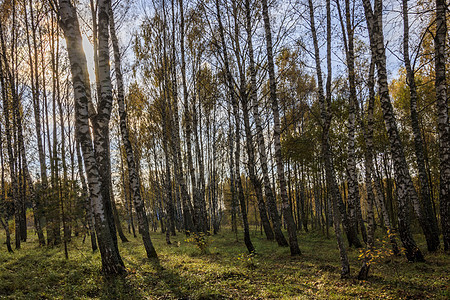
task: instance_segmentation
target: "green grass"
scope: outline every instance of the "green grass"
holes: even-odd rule
[[[160,259],[159,266],[147,261],[141,239],[129,237],[130,243],[120,243],[120,251],[128,271],[126,276],[115,278],[105,278],[100,272],[100,255],[90,251],[89,238],[84,245],[81,238],[74,238],[69,245],[69,259],[65,260],[62,248],[38,247],[34,236],[17,251],[9,255],[4,244],[4,235],[0,235],[0,298],[23,299],[230,299],[380,299],[446,299],[450,298],[449,283],[449,256],[441,252],[426,255],[427,263],[409,263],[402,257],[389,257],[373,264],[368,281],[359,281],[355,278],[360,265],[358,260],[359,250],[348,249],[353,278],[349,279],[339,279],[339,257],[334,239],[327,239],[317,233],[299,233],[299,241],[303,256],[290,258],[289,248],[278,248],[275,242],[269,242],[259,235],[252,234],[252,240],[257,250],[257,256],[248,260],[241,234],[237,243],[231,231],[226,230],[212,237],[208,254],[203,254],[181,234],[171,238],[174,245],[166,245],[164,235],[155,232],[151,235]],[[425,249],[423,241],[419,239],[421,249]]]

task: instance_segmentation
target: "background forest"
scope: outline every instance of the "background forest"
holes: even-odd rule
[[[78,0],[1,0],[0,5],[0,153],[1,175],[0,198],[0,242],[6,246],[0,254],[0,296],[15,298],[218,298],[325,298],[366,297],[407,298],[448,297],[448,253],[450,245],[450,124],[448,115],[449,59],[449,1],[313,0],[272,1],[262,0]]]

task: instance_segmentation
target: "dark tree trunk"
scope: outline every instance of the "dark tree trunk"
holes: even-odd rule
[[[4,164],[3,155],[3,140],[4,139],[0,138],[0,156],[1,178],[1,182],[0,189],[1,187],[0,196],[0,222],[5,231],[6,239],[5,243],[7,247],[8,252],[11,253],[13,252],[11,245],[11,240],[7,214],[5,201],[6,199],[5,176]],[[0,73],[0,79],[3,89],[3,75],[1,70]],[[0,120],[0,135],[2,135],[2,123]],[[6,96],[5,95],[2,88],[2,97]],[[1,69],[1,62],[0,63],[0,71]],[[0,60],[1,61],[1,57]]]

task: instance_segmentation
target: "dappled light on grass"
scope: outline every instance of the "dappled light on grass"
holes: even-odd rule
[[[32,299],[251,299],[264,298],[334,299],[361,297],[394,299],[407,298],[419,299],[428,297],[443,299],[449,295],[447,278],[448,258],[442,253],[428,255],[427,263],[413,264],[407,263],[403,257],[388,256],[375,264],[367,281],[356,280],[360,251],[353,249],[348,249],[353,278],[346,280],[340,280],[339,270],[340,266],[334,240],[328,240],[316,233],[299,234],[303,255],[299,257],[291,257],[288,248],[281,248],[258,234],[251,233],[258,255],[247,254],[242,238],[237,243],[232,232],[226,231],[210,237],[209,253],[202,254],[196,246],[185,241],[186,237],[180,234],[172,238],[172,245],[165,245],[165,235],[153,232],[152,237],[160,258],[159,262],[148,260],[139,238],[130,238],[130,243],[121,243],[120,248],[127,270],[126,276],[102,277],[99,253],[91,253],[88,243],[82,245],[81,238],[73,238],[68,261],[64,257],[63,248],[40,248],[32,241],[23,244],[23,248],[11,255],[4,251],[0,252],[0,297]]]

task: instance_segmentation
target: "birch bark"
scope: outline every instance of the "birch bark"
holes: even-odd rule
[[[419,177],[419,188],[422,201],[422,206],[419,202],[419,198],[417,197],[412,198],[414,210],[418,217],[420,223],[425,235],[427,243],[428,251],[436,251],[439,247],[439,231],[436,218],[435,217],[431,201],[430,189],[425,166],[425,159],[422,136],[420,131],[419,122],[419,118],[417,110],[417,101],[418,97],[416,88],[414,71],[411,65],[409,53],[409,32],[408,9],[408,0],[402,0],[403,22],[403,55],[410,95],[410,110],[411,122],[414,138],[414,146]]]
[[[394,165],[394,173],[396,182],[398,198],[398,218],[400,238],[406,251],[406,256],[409,261],[424,261],[423,255],[417,246],[411,232],[410,224],[409,203],[409,198],[414,203],[417,196],[409,172],[397,126],[396,119],[390,99],[388,87],[386,67],[386,59],[384,41],[382,30],[382,0],[376,0],[373,9],[369,0],[363,0],[364,9],[369,32],[369,36],[372,53],[377,69],[379,92],[385,126],[387,131],[391,149],[391,153]]]
[[[234,33],[235,55],[238,67],[240,80],[239,93],[239,97],[242,107],[245,134],[246,138],[246,148],[248,160],[247,169],[248,167],[248,173],[256,195],[261,222],[267,239],[270,240],[274,240],[274,234],[267,215],[266,205],[263,198],[262,185],[256,173],[256,168],[255,153],[253,139],[249,117],[249,107],[248,109],[249,96],[246,90],[246,81],[243,68],[243,63],[240,58],[241,54],[239,38],[239,31],[240,33],[238,18],[238,9],[236,1],[232,0],[234,20]],[[224,40],[223,42],[223,47],[225,47]]]
[[[283,213],[287,226],[291,255],[300,255],[301,253],[298,244],[295,224],[292,213],[292,209],[288,199],[284,169],[284,165],[282,160],[281,145],[281,131],[279,111],[276,89],[276,80],[275,75],[271,31],[268,8],[267,0],[262,0],[264,25],[266,45],[269,78],[270,98],[272,109],[274,126],[273,131],[275,157],[277,169],[277,175],[280,187]]]
[[[258,105],[256,72],[252,36],[252,26],[251,17],[250,0],[245,0],[246,18],[246,25],[247,39],[249,58],[250,80],[250,90],[249,94],[250,102],[253,112],[253,116],[255,124],[256,134],[256,138],[258,146],[261,168],[263,177],[264,191],[266,198],[269,215],[271,219],[276,240],[279,246],[288,246],[288,243],[281,229],[281,221],[279,216],[273,191],[269,177],[266,149],[259,111]]]
[[[360,196],[355,157],[355,140],[357,103],[355,69],[354,44],[354,27],[350,10],[350,0],[345,0],[345,27],[342,15],[339,0],[336,0],[343,36],[344,47],[346,56],[347,69],[349,86],[348,139],[348,156],[347,160],[348,182],[348,204],[350,225],[355,231],[359,224],[363,239],[367,244],[367,234],[362,217],[360,203]]]
[[[58,4],[59,23],[64,32],[70,64],[70,68],[72,75],[72,80],[74,89],[77,142],[81,145],[83,158],[87,176],[91,204],[93,208],[98,244],[100,250],[102,262],[102,268],[105,273],[113,275],[125,273],[125,267],[115,244],[113,236],[116,233],[111,231],[111,227],[106,218],[105,207],[102,190],[102,183],[103,179],[97,164],[105,157],[96,158],[96,154],[100,151],[105,149],[94,149],[90,131],[88,106],[91,99],[86,57],[83,50],[81,34],[76,9],[72,4],[70,0],[59,0]],[[107,1],[101,1],[99,6],[103,9],[107,9]],[[107,114],[108,106],[99,110],[99,114]],[[108,77],[105,73],[108,70],[103,69],[103,76]],[[94,131],[94,135],[99,133],[98,129]],[[100,124],[94,123],[94,128]],[[109,67],[109,58],[106,62]]]
[[[436,76],[435,83],[438,117],[439,148],[440,170],[440,183],[439,190],[440,208],[442,232],[443,232],[444,250],[446,251],[450,250],[450,130],[448,108],[448,100],[446,80],[446,42],[447,28],[446,11],[448,7],[445,0],[436,0],[436,32],[434,40],[435,46],[435,68]]]
[[[327,95],[327,99],[325,99],[323,87],[323,82],[320,61],[320,56],[315,26],[314,15],[314,9],[312,0],[308,0],[309,7],[311,30],[313,39],[317,77],[318,79],[318,96],[321,113],[322,137],[322,152],[325,168],[325,174],[327,186],[327,192],[331,197],[333,216],[334,228],[340,255],[341,265],[341,277],[348,277],[350,274],[350,268],[345,246],[343,242],[340,228],[341,218],[338,206],[338,202],[343,202],[340,198],[340,192],[335,178],[334,169],[332,165],[328,139],[328,135],[331,118],[331,29],[331,7],[330,0],[326,1],[327,15],[327,84],[326,89]],[[344,230],[347,230],[347,235],[350,245],[355,242],[355,236],[354,231],[349,232],[344,220]],[[328,227],[328,216],[327,211],[328,203],[325,206],[325,212],[327,216],[327,229]],[[345,216],[343,216],[345,221]]]
[[[109,21],[111,40],[113,48],[114,58],[114,65],[117,88],[117,98],[119,110],[119,123],[122,140],[125,150],[127,164],[128,168],[130,192],[132,197],[133,203],[136,210],[139,228],[139,232],[141,233],[144,245],[148,258],[157,258],[157,254],[150,237],[149,230],[149,226],[144,204],[141,194],[140,187],[140,177],[136,165],[135,157],[129,135],[127,120],[127,114],[125,106],[125,97],[123,79],[121,67],[121,57],[118,39],[116,33],[114,17],[113,11],[111,5],[109,5]]]
[[[238,104],[234,90],[232,76],[230,70],[228,56],[224,34],[224,30],[221,17],[220,10],[219,0],[215,0],[217,16],[219,27],[219,31],[224,64],[226,75],[226,81],[229,97],[231,98],[231,102],[233,109],[233,113],[235,120],[235,138],[236,145],[234,153],[234,179],[236,183],[239,201],[241,208],[241,213],[243,221],[244,231],[244,242],[249,253],[256,251],[251,241],[250,236],[246,205],[240,173],[240,126],[238,108]]]

